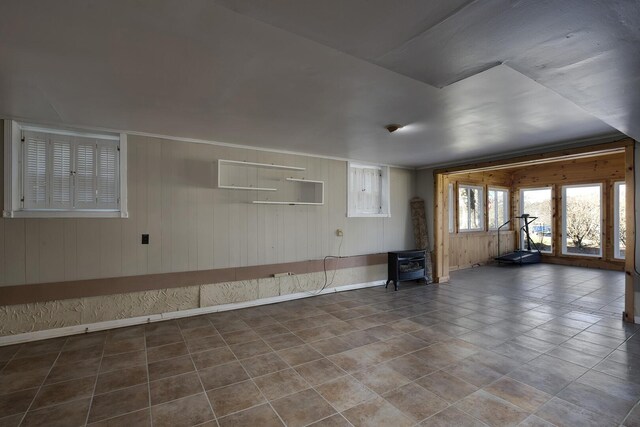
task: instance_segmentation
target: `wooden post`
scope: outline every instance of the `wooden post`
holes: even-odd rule
[[[448,249],[449,243],[448,220],[448,189],[447,180],[443,174],[435,174],[434,180],[435,184],[435,254],[435,267],[434,282],[439,283],[449,282],[449,260]]]
[[[625,310],[623,314],[623,320],[630,323],[635,323],[635,293],[634,289],[635,271],[635,179],[634,166],[635,156],[634,152],[636,143],[632,142],[625,147],[625,185],[626,230],[625,267]]]
[[[552,220],[553,224],[551,256],[561,256],[563,249],[563,243],[566,238],[563,228],[562,210],[563,202],[563,193],[562,186],[558,185],[551,185],[552,209]],[[553,237],[555,233],[555,238]]]
[[[604,215],[602,219],[602,227],[604,238],[602,242],[602,258],[605,260],[615,260],[614,235],[614,217],[615,213],[614,204],[615,182],[612,180],[605,180],[603,183],[603,198],[602,202],[604,207],[603,211]]]

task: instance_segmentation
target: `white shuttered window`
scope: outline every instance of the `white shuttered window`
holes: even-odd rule
[[[71,155],[72,149],[72,144],[68,141],[57,138],[53,138],[51,143],[52,157],[52,161],[51,168],[52,172],[51,181],[51,208],[58,209],[70,209],[72,206],[72,159]]]
[[[388,168],[386,167],[349,163],[348,172],[348,217],[389,216],[388,177]]]
[[[41,135],[27,135],[24,139],[23,143],[24,151],[24,176],[23,180],[24,186],[24,207],[31,209],[47,208],[49,196],[47,181],[48,170],[47,159],[47,139]]]
[[[105,209],[118,203],[119,191],[118,148],[115,144],[102,142],[97,144],[97,173],[98,179],[97,183],[98,187],[97,189],[98,199],[97,197],[98,208]]]
[[[89,141],[80,141],[75,145],[74,196],[74,206],[78,208],[95,208],[97,205],[97,200],[96,183],[97,179],[96,172],[96,156],[97,146],[95,142]]]
[[[115,138],[106,139],[58,133],[41,132],[33,130],[24,130],[22,134],[22,159],[21,176],[23,185],[22,192],[23,210],[61,211],[118,211],[120,207],[120,189],[119,184],[120,162],[119,139]]]

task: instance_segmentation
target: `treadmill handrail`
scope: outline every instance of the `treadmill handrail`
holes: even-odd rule
[[[510,219],[508,220],[500,226],[499,226],[497,230],[498,234],[497,250],[497,254],[499,258],[501,256],[500,249],[500,239],[501,229],[512,221],[512,219]]]
[[[533,244],[536,251],[540,254],[542,253],[536,243],[531,238],[528,232],[525,231],[525,226],[528,230],[528,225],[529,225],[539,218],[528,215],[522,215],[511,218],[497,228],[498,233],[497,252],[498,257],[502,256],[500,250],[500,232],[503,227],[512,222],[513,219],[524,219],[526,225],[520,226],[520,230],[524,231],[527,237],[528,242]],[[520,256],[520,262],[522,259],[522,253]]]

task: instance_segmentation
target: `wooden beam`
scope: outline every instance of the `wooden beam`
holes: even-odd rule
[[[569,256],[553,256],[542,254],[542,263],[564,265],[608,270],[619,271],[624,271],[624,261],[620,260],[615,261],[598,258],[579,257]]]
[[[472,163],[464,165],[441,168],[435,170],[434,173],[439,174],[446,174],[460,172],[476,172],[486,170],[493,170],[517,167],[530,166],[542,163],[547,163],[561,161],[566,161],[571,159],[598,156],[618,152],[623,152],[630,145],[635,142],[629,138],[625,138],[620,140],[608,143],[548,152],[543,153],[520,156],[512,158],[492,161]]]
[[[563,195],[562,188],[557,185],[551,185],[552,203],[552,218],[554,230],[552,230],[552,245],[551,256],[561,256],[563,249],[563,239],[565,239],[564,232],[562,225],[562,211]]]
[[[434,201],[435,223],[435,263],[434,282],[439,283],[443,283],[449,281],[449,265],[448,252],[449,240],[448,217],[448,181],[444,175],[440,174],[434,175],[435,195]]]
[[[625,185],[626,230],[625,267],[625,310],[623,314],[623,318],[626,322],[635,323],[635,293],[634,289],[635,273],[635,171],[635,152],[635,144],[630,144],[625,149]]]
[[[603,211],[604,215],[602,219],[602,229],[604,232],[604,238],[602,243],[603,247],[603,259],[607,260],[610,259],[615,259],[614,238],[614,219],[615,211],[614,202],[615,180],[606,180],[603,184],[603,198],[602,202],[604,207]]]

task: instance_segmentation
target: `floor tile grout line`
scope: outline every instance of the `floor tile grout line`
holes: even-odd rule
[[[242,368],[249,379],[259,392],[264,400],[262,404],[266,403],[269,407],[276,415],[282,424],[282,425],[286,426],[287,425],[284,421],[279,413],[275,409],[272,405],[271,402],[264,393],[262,389],[257,385],[245,367],[235,353],[231,350],[236,360]],[[225,343],[230,348],[223,336],[222,338]],[[219,426],[218,418],[215,419]],[[270,347],[268,343],[265,344]],[[232,415],[228,414],[224,416]],[[258,404],[254,406],[259,406]],[[283,362],[287,363],[286,361]],[[208,399],[208,393],[207,396]]]
[[[103,360],[104,360],[104,355],[106,344],[106,333],[105,336],[105,341],[103,344],[102,356],[101,356],[97,371],[93,389],[89,402],[87,413],[84,424],[85,426],[88,424],[92,408],[98,381]]]
[[[150,426],[153,427],[153,418],[151,408],[152,407],[151,403],[151,382],[149,370],[148,352],[147,341],[146,326],[143,330],[144,347],[145,357],[145,367],[147,379],[148,404],[149,410],[148,417]]]
[[[215,411],[211,402],[208,396],[206,388],[205,388],[194,361],[192,355],[191,351],[188,346],[188,344],[180,327],[178,322],[176,322],[179,331],[181,336],[187,347],[187,351],[195,374],[201,386],[203,395],[207,402],[214,420],[215,420],[217,425],[217,417]],[[207,319],[212,326],[214,325]]]
[[[34,396],[28,407],[25,411],[23,415],[18,424],[18,426],[22,425],[38,396],[42,389],[47,377],[49,376],[51,372],[62,352],[62,350],[61,350],[56,357],[54,361],[50,367],[47,373],[44,377],[41,383],[38,388],[38,390]]]

